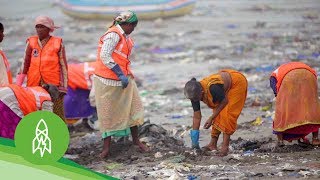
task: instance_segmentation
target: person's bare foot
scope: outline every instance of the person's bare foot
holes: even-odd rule
[[[284,142],[280,140],[280,141],[277,142],[277,146],[280,147],[281,147],[285,146]]]
[[[229,151],[228,147],[222,147],[217,155],[222,157],[223,156],[227,156]]]
[[[147,152],[151,150],[145,145],[139,141],[135,142],[134,145],[138,147],[141,152]]]
[[[312,145],[317,146],[319,146],[320,144],[320,140],[317,138],[313,138],[312,141]]]
[[[109,154],[109,149],[105,149],[107,150],[103,150],[100,154],[99,157],[102,159],[106,158]]]
[[[217,147],[210,145],[205,145],[207,146],[203,146],[202,149],[204,151],[213,151],[217,150]]]

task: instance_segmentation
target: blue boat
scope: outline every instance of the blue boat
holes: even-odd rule
[[[190,13],[195,6],[196,0],[125,0],[121,1],[109,0],[59,0],[58,4],[64,13],[68,15],[76,18],[87,19],[111,19],[118,13],[123,11],[130,10],[135,11],[140,19],[151,19],[171,17],[184,15]]]

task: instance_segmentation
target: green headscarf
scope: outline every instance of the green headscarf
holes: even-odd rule
[[[137,17],[136,13],[135,13],[132,11],[124,11],[126,12],[122,12],[114,19],[114,23],[115,25],[125,23],[134,23],[138,21],[138,17]]]

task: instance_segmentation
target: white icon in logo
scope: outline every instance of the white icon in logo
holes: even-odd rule
[[[38,149],[40,152],[42,158],[46,150],[50,155],[51,153],[51,140],[48,136],[48,128],[44,120],[42,118],[38,123],[35,132],[35,137],[32,143],[33,155]]]

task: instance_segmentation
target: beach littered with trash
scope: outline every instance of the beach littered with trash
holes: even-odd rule
[[[294,142],[286,142],[286,146],[282,148],[276,147],[276,137],[272,133],[272,121],[274,114],[273,93],[269,85],[269,75],[280,64],[291,61],[299,61],[307,63],[320,73],[320,2],[316,0],[271,0],[265,1],[243,0],[239,1],[227,0],[220,1],[208,0],[198,0],[191,14],[174,18],[145,21],[141,20],[132,35],[136,46],[132,58],[132,68],[136,78],[145,109],[145,124],[140,127],[140,140],[151,148],[150,152],[142,153],[132,145],[130,138],[113,139],[110,155],[107,159],[103,160],[98,156],[102,148],[102,142],[100,132],[91,130],[81,122],[70,130],[70,144],[65,156],[70,159],[92,170],[123,179],[288,179],[306,178],[315,179],[320,178],[320,154],[319,148],[307,145],[302,146]],[[231,68],[243,72],[249,81],[248,94],[245,106],[238,120],[238,129],[231,137],[230,152],[228,156],[222,157],[215,156],[215,152],[192,151],[189,133],[192,123],[193,112],[190,101],[185,98],[183,92],[184,84],[193,77],[200,79],[223,68]],[[44,14],[53,18],[57,26],[62,26],[53,33],[63,38],[69,63],[75,61],[89,61],[95,59],[99,37],[105,32],[110,20],[81,20],[71,18],[63,14],[53,1],[43,0],[22,0],[18,2],[1,0],[0,21],[5,25],[5,37],[1,45],[11,64],[12,70],[15,76],[21,64],[27,37],[35,33],[33,22],[38,15]],[[206,145],[210,139],[210,131],[200,128],[200,146]],[[201,104],[203,118],[202,125],[208,117],[211,111],[205,104]]]

